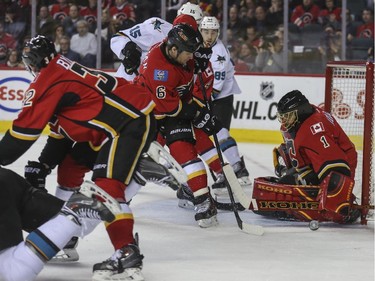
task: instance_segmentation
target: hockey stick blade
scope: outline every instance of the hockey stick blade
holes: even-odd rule
[[[241,205],[247,209],[248,209],[250,205],[250,201],[244,192],[238,181],[236,176],[231,166],[227,164],[226,163],[223,167],[223,172],[227,181],[229,185],[229,186],[236,197],[240,202]],[[235,212],[236,217],[240,227],[245,233],[256,235],[260,236],[264,234],[264,230],[262,226],[245,223],[238,217],[238,212]],[[241,195],[242,199],[236,194]],[[248,205],[245,204],[248,202]],[[245,201],[246,198],[246,203]]]
[[[122,213],[122,211],[119,203],[110,195],[94,183],[86,180],[81,186],[79,192],[83,194],[88,197],[92,198],[94,194],[94,196],[96,196],[100,197],[101,201],[114,215]]]
[[[147,152],[147,153],[155,162],[163,165],[165,163],[160,163],[162,162],[160,158],[170,167],[166,167],[169,171],[175,178],[178,182],[183,183],[187,182],[188,179],[186,173],[181,166],[158,142],[154,141],[150,144],[150,146]]]

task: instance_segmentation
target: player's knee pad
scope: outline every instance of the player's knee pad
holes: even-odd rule
[[[174,119],[170,118],[165,122],[164,127],[164,131],[166,142],[167,145],[180,140],[192,143],[193,143],[194,145],[195,141],[192,124],[189,120],[178,119]]]
[[[345,219],[350,213],[352,203],[352,193],[354,186],[354,180],[347,176],[337,172],[330,172],[328,176],[324,178],[321,184],[321,192],[319,195],[320,209],[327,212],[327,218],[330,218],[334,221],[340,222],[340,221]]]

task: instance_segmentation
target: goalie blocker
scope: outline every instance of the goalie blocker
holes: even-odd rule
[[[254,184],[253,195],[249,209],[254,211],[254,213],[261,215],[274,217],[278,219],[304,221],[310,221],[314,220],[321,221],[332,221],[338,223],[350,223],[355,221],[359,215],[359,211],[355,208],[354,199],[352,193],[354,182],[351,178],[335,172],[331,172],[323,181],[320,185],[291,185],[278,183],[279,178],[271,177],[260,177],[254,179]]]

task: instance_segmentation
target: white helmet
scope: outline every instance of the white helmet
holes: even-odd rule
[[[199,25],[203,17],[203,13],[199,5],[190,3],[191,2],[188,2],[181,6],[181,7],[177,12],[177,16],[178,16],[182,14],[193,16],[196,21],[198,25]]]
[[[202,29],[215,30],[219,31],[217,37],[215,41],[216,41],[220,34],[220,24],[217,18],[213,16],[205,16],[201,22],[199,26],[199,31],[202,32]]]

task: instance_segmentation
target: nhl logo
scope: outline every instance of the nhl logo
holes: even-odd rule
[[[270,99],[274,97],[274,84],[271,82],[262,82],[260,88],[260,95],[262,99],[266,100]]]

